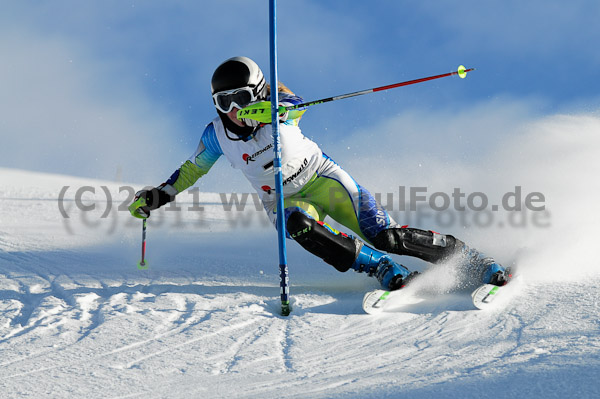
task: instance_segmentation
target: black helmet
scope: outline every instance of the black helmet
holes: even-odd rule
[[[267,85],[263,74],[257,63],[246,57],[234,57],[225,61],[217,67],[213,74],[211,81],[211,91],[213,95],[213,100],[217,106],[217,100],[215,94],[220,92],[243,88],[250,88],[252,92],[252,96],[241,94],[244,101],[263,101],[267,99]],[[219,109],[224,107],[216,107],[217,112],[226,129],[227,137],[233,140],[246,140],[258,127],[245,126],[241,127],[232,122],[226,114]],[[233,132],[237,137],[235,138],[228,135],[227,131]],[[226,98],[224,106],[226,108],[231,105]],[[248,104],[235,103],[244,106]],[[234,97],[232,94],[232,101]]]
[[[227,60],[217,67],[213,74],[211,82],[211,88],[212,94],[223,91],[246,87],[251,87],[257,100],[265,100],[267,93],[267,85],[263,73],[257,64],[252,60],[246,57],[234,57]]]

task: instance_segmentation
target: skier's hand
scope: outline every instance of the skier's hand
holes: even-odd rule
[[[279,121],[281,122],[285,122],[288,118],[289,112],[283,105],[279,104],[279,110],[278,108],[279,114]]]
[[[134,198],[134,201],[128,208],[132,216],[142,219],[147,219],[150,215],[150,210],[148,206],[147,198],[150,192],[146,190],[142,190],[137,192]]]
[[[128,208],[131,214],[135,217],[144,219],[150,217],[150,211],[158,208],[174,200],[177,193],[176,189],[171,184],[164,183],[157,187],[149,190],[142,190],[136,193],[133,203]]]

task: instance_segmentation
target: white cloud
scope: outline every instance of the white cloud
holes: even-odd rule
[[[114,61],[95,58],[78,41],[54,37],[43,37],[30,31],[13,30],[1,36],[0,47],[4,60],[0,65],[0,129],[2,133],[1,162],[6,166],[95,177],[113,178],[120,167],[125,173],[125,179],[134,180],[154,176],[166,166],[176,167],[175,159],[181,159],[180,130],[177,120],[169,116],[158,104],[148,101],[136,81],[129,80],[125,68]]]

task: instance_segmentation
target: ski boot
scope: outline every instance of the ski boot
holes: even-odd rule
[[[463,249],[463,255],[466,260],[467,266],[470,270],[471,274],[480,274],[480,281],[484,284],[490,284],[500,286],[502,286],[508,283],[512,277],[512,274],[509,268],[505,268],[490,257],[488,257],[476,250],[470,248],[465,245]]]
[[[358,272],[364,272],[371,276],[375,276],[385,290],[395,290],[401,288],[418,273],[412,273],[403,266],[396,263],[386,254],[368,246],[358,239],[335,230],[325,223],[317,221],[301,210],[290,210],[286,225],[289,235],[305,249],[334,267],[341,272],[345,272],[352,268]]]
[[[484,276],[484,281],[489,281],[488,284],[494,284],[492,285],[502,286],[507,284],[513,278],[512,272],[510,266],[503,270],[498,270],[494,272],[494,271],[498,265],[500,269],[503,267],[497,264],[495,262],[486,272]],[[485,280],[488,274],[492,274],[490,275],[489,280]]]
[[[390,291],[396,290],[402,288],[419,273],[417,272],[411,272],[403,266],[394,262],[390,256],[371,248],[366,245],[363,245],[358,255],[351,268],[358,272],[364,272],[371,276],[375,276],[384,289]]]

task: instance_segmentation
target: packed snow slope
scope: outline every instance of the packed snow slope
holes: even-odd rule
[[[435,398],[440,397],[549,398],[591,398],[600,396],[600,275],[596,258],[598,216],[589,211],[589,199],[597,199],[598,118],[577,121],[592,126],[576,132],[588,132],[585,148],[546,130],[541,141],[532,133],[520,143],[524,151],[511,160],[514,169],[527,170],[520,181],[544,192],[553,222],[542,227],[468,229],[457,235],[508,263],[517,262],[521,275],[512,288],[512,295],[491,311],[474,310],[468,294],[451,264],[431,268],[422,262],[398,258],[425,274],[411,289],[427,300],[399,308],[397,312],[374,316],[361,313],[363,293],[378,286],[372,278],[354,273],[339,273],[289,241],[288,249],[293,310],[289,317],[279,316],[279,284],[275,233],[250,195],[244,212],[238,211],[229,194],[191,194],[178,203],[180,209],[168,208],[155,212],[149,220],[147,244],[148,270],[139,270],[142,224],[125,211],[132,192],[123,184],[0,168],[0,398],[46,397],[291,398]],[[562,132],[576,124],[568,118],[551,121]],[[539,148],[544,155],[533,159],[527,148]],[[554,162],[541,162],[545,156],[553,156]]]

